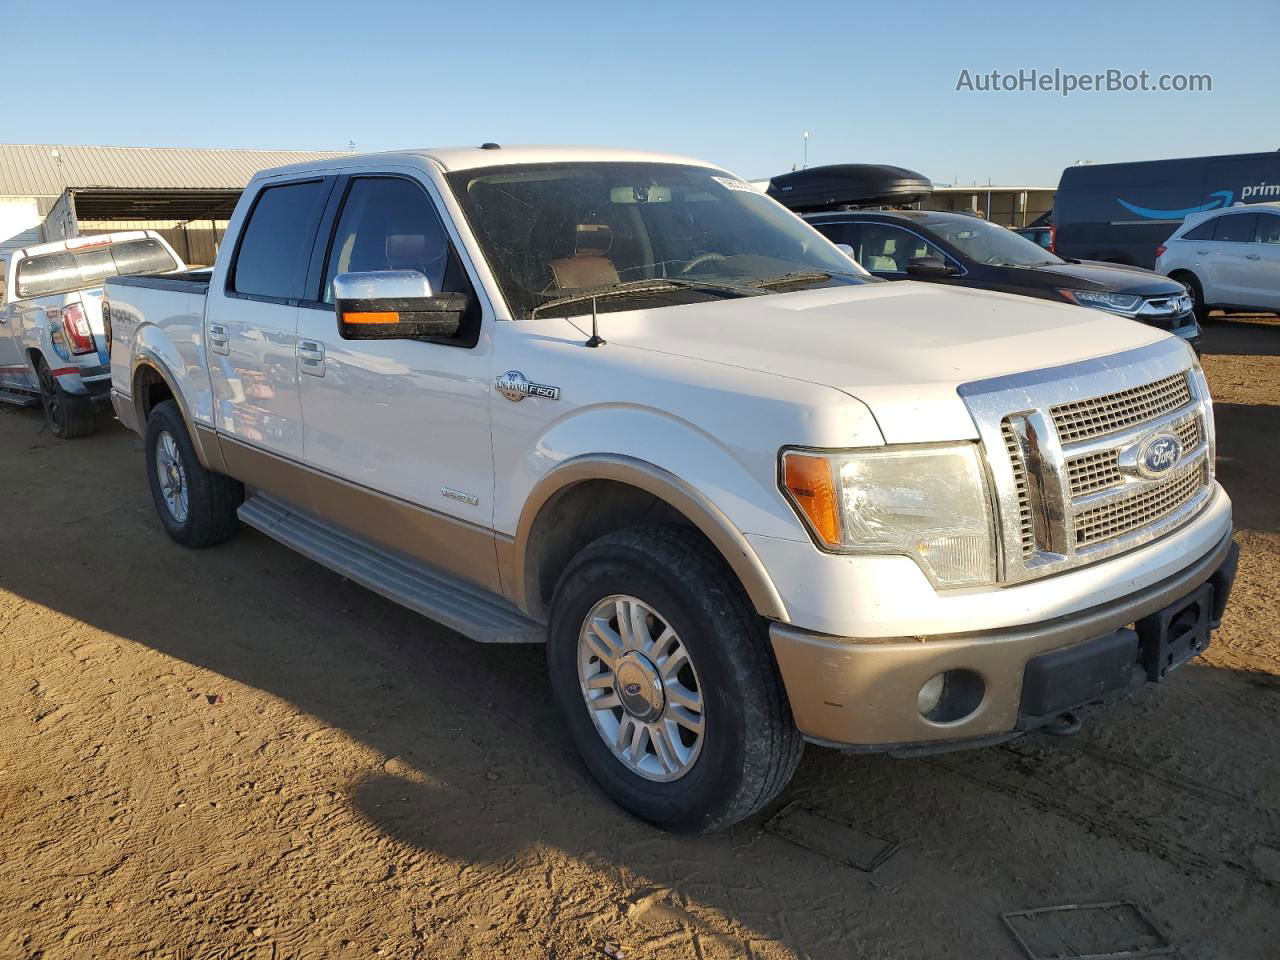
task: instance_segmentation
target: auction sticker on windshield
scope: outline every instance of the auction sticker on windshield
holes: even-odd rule
[[[719,183],[728,189],[753,193],[759,192],[747,182],[740,180],[731,178],[716,176],[711,176],[713,180]]]

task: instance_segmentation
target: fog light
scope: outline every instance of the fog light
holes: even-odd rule
[[[977,710],[985,696],[985,684],[981,676],[971,670],[957,669],[943,672],[931,678],[920,689],[917,696],[918,711],[928,720],[937,723],[951,723],[964,719]]]
[[[946,680],[946,675],[940,673],[929,680],[920,688],[917,699],[918,712],[927,717],[936,708],[944,692]]]

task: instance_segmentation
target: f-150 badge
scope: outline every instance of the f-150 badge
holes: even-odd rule
[[[520,371],[508,371],[496,379],[496,386],[499,392],[508,399],[516,403],[527,397],[535,397],[551,400],[559,400],[560,391],[559,387],[529,382]]]

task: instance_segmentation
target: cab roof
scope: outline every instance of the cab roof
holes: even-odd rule
[[[260,171],[259,177],[301,172],[336,170],[349,167],[365,167],[400,161],[417,164],[425,160],[434,162],[448,172],[508,165],[565,162],[634,162],[665,163],[709,167],[714,165],[688,156],[603,147],[537,145],[493,146],[486,147],[470,146],[410,149],[364,154],[348,154],[321,160],[311,161]]]

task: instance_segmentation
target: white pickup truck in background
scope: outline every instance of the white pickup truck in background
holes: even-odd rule
[[[164,239],[154,231],[121,231],[28,246],[0,259],[0,400],[27,406],[42,403],[52,432],[60,438],[81,437],[94,431],[98,413],[110,401],[109,336],[101,310],[103,280],[121,274],[153,274],[185,269],[181,260]]]
[[[611,150],[486,146],[344,157],[259,173],[243,193],[212,272],[107,280],[113,329],[112,398],[121,421],[144,436],[144,472],[167,534],[192,548],[226,541],[242,521],[357,582],[482,642],[547,642],[550,684],[567,732],[596,781],[627,810],[672,830],[713,830],[758,811],[786,786],[805,742],[901,755],[998,742],[1038,728],[1075,729],[1078,710],[1160,680],[1206,647],[1222,616],[1236,568],[1230,501],[1215,479],[1212,402],[1193,350],[1164,332],[1087,309],[980,291],[874,280],[812,228],[736,176],[693,159]]]

